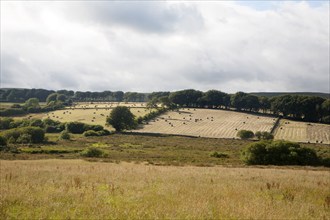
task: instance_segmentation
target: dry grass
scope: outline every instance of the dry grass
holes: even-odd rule
[[[222,110],[200,109],[181,109],[178,112],[174,111],[168,112],[147,125],[145,125],[140,129],[136,131],[139,132],[174,134],[219,138],[237,138],[237,132],[240,130],[252,130],[253,132],[260,131],[266,131],[270,132],[275,122],[275,118],[271,117],[260,116],[244,113]]]
[[[330,213],[329,201],[330,193],[330,171],[246,168],[202,167],[181,167],[149,166],[141,164],[128,164],[92,163],[79,160],[40,160],[38,161],[1,161],[1,178],[0,219],[7,219],[123,219],[329,219]]]
[[[321,124],[313,123],[301,122],[286,120],[281,120],[280,123],[279,127],[276,129],[275,134],[275,139],[280,139],[294,141],[299,142],[303,142],[307,143],[308,142],[312,143],[321,142],[324,144],[330,144],[330,125]]]
[[[110,112],[111,112],[112,108],[96,108],[92,109],[86,108],[88,109],[71,109],[59,110],[45,114],[44,113],[43,119],[48,118],[55,120],[57,120],[63,122],[67,122],[76,121],[85,123],[89,124],[106,125],[106,117],[109,116]],[[142,116],[152,111],[145,108],[130,108],[131,112],[137,117]]]
[[[22,119],[26,118],[39,119],[51,118],[49,119],[57,120],[63,122],[68,122],[77,121],[89,124],[99,125],[106,126],[106,118],[110,113],[113,108],[119,106],[125,106],[130,107],[131,112],[137,117],[145,115],[154,110],[145,108],[146,103],[140,103],[108,102],[104,102],[100,103],[93,103],[95,104],[87,103],[78,103],[73,107],[69,107],[63,110],[59,110],[46,113],[29,114],[27,115],[14,117],[14,119]],[[106,129],[114,130],[111,126]]]
[[[92,102],[77,102],[76,104],[75,102],[74,108],[93,108],[91,109],[100,108],[111,108],[119,106],[123,106],[135,108],[136,107],[140,107],[145,108],[147,104],[146,102]]]

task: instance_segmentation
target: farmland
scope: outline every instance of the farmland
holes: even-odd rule
[[[191,108],[182,108],[177,111],[170,111],[140,126],[133,132],[146,133],[153,133],[182,135],[199,137],[220,138],[237,138],[237,133],[239,130],[264,131],[270,132],[274,126],[276,119],[275,117],[265,116],[254,114],[238,112],[227,110],[197,109]],[[105,126],[110,130],[114,129],[106,125],[106,118],[110,113],[113,108],[119,105],[129,107],[131,111],[136,117],[143,116],[154,109],[146,109],[146,103],[127,103],[107,102],[101,103],[97,103],[77,103],[72,107],[47,113],[30,114],[26,116],[16,117],[16,119],[27,118],[36,118],[43,119],[48,118],[64,122],[77,121],[89,124],[97,124]],[[330,125],[294,121],[285,119],[281,119],[279,124],[276,128],[274,132],[275,139],[280,140],[286,140],[304,143],[313,143],[320,142],[324,144],[330,144]]]
[[[171,111],[166,113],[138,129],[136,132],[156,133],[175,134],[194,136],[218,138],[237,138],[237,132],[240,130],[252,130],[253,132],[260,131],[266,131],[270,132],[274,125],[276,118],[237,112],[220,110],[184,108],[177,111]]]
[[[106,124],[106,117],[109,116],[110,112],[111,112],[112,108],[84,108],[82,109],[71,109],[59,110],[45,114],[42,117],[43,119],[48,118],[59,121],[64,122],[77,121],[89,124],[97,124],[105,126]],[[148,110],[145,108],[131,108],[131,112],[137,117],[142,116],[150,112],[152,110]]]
[[[77,103],[72,107],[68,107],[62,110],[58,110],[46,113],[31,114],[23,116],[15,117],[16,119],[31,118],[45,119],[48,118],[62,122],[70,122],[75,121],[82,122],[87,124],[91,124],[98,125],[107,126],[107,128],[107,129],[112,130],[112,127],[106,125],[106,118],[110,113],[113,108],[117,106],[125,106],[129,107],[132,113],[137,117],[142,116],[154,110],[148,109],[145,107],[146,103],[126,103],[122,102],[122,103],[105,102],[103,103],[99,103],[95,104],[89,103]]]
[[[300,122],[288,120],[281,120],[279,125],[275,132],[275,139],[280,139],[299,142],[305,142],[305,143],[309,142],[313,143],[318,142],[326,144],[330,144],[330,125],[320,124],[314,123]]]
[[[330,212],[330,174],[329,170],[295,170],[284,168],[239,168],[217,167],[189,167],[158,166],[129,163],[94,163],[78,160],[61,160],[7,161],[1,160],[0,215],[0,219],[138,219],[303,219],[328,219]]]

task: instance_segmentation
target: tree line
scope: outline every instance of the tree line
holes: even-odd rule
[[[22,103],[26,101],[31,98],[37,98],[41,102],[46,102],[47,98],[50,94],[56,93],[57,94],[64,95],[69,98],[73,101],[109,101],[120,102],[124,101],[131,102],[144,102],[148,100],[148,95],[144,93],[130,92],[116,91],[112,91],[94,92],[88,91],[84,92],[80,91],[65,90],[61,90],[53,91],[55,90],[35,89],[19,89],[14,88],[10,89],[0,89],[0,102],[13,102]]]
[[[73,101],[90,101],[143,102],[148,101],[148,107],[155,107],[159,104],[171,108],[182,107],[235,109],[236,111],[261,112],[291,118],[297,120],[309,121],[314,122],[330,123],[330,99],[316,96],[300,95],[291,94],[272,97],[260,96],[250,94],[242,92],[238,92],[234,94],[230,94],[217,90],[211,90],[204,92],[192,89],[183,90],[172,92],[153,92],[149,94],[144,93],[116,91],[91,92],[89,91],[85,92],[68,90],[59,90],[57,91],[41,89],[0,89],[0,101],[17,102],[26,102],[24,106],[32,112],[38,108],[28,102],[32,98],[37,99],[41,102],[46,102],[47,106],[45,110],[52,110],[56,109],[64,104],[70,105]]]
[[[201,108],[222,109],[234,109],[232,110],[260,113],[266,113],[287,118],[312,122],[330,123],[330,99],[326,99],[321,97],[298,95],[284,95],[270,98],[262,96],[257,96],[242,92],[238,92],[234,94],[229,94],[216,90],[210,90],[206,92],[190,89],[170,93],[163,96],[157,94],[161,93],[152,93],[154,96],[149,102],[156,106],[158,102],[163,105],[179,107]]]

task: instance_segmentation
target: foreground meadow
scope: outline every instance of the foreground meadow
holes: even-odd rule
[[[90,162],[79,160],[56,160],[8,161],[0,160],[0,175],[1,184],[0,211],[0,219],[47,219],[51,218],[62,219],[131,219],[135,218],[146,219],[266,219],[329,219],[330,213],[330,173],[328,169],[318,170],[306,169],[296,170],[292,169],[264,168],[189,167],[160,166],[129,163],[108,163]]]

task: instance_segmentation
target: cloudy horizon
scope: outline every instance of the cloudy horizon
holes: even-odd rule
[[[70,1],[66,2],[30,1],[1,1],[1,88],[40,88],[57,90],[66,89],[77,91],[97,91],[112,90],[145,92],[160,91],[173,91],[190,88],[204,91],[215,89],[230,93],[239,91],[250,92],[330,92],[329,59],[329,1],[260,1],[181,2],[172,1],[142,2],[130,1],[123,2],[111,1]]]

